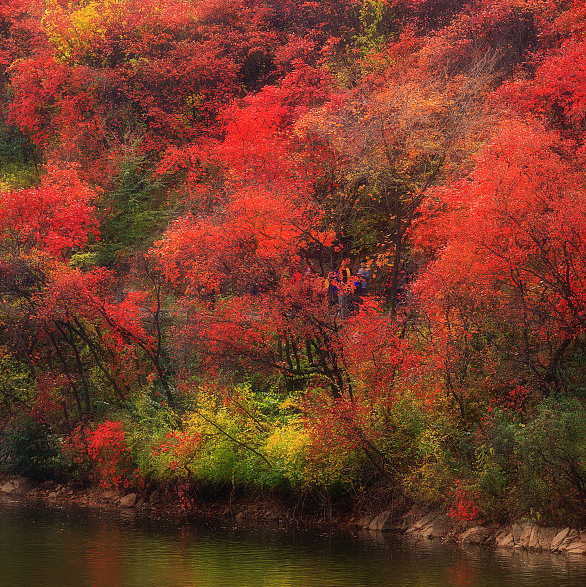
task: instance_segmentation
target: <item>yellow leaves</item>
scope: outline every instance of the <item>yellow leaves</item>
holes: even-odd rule
[[[202,94],[200,93],[196,93],[198,94],[193,94],[186,97],[185,102],[186,102],[186,106],[190,108],[199,108],[202,104],[204,102],[204,98]]]
[[[281,461],[286,465],[290,466],[294,464],[299,464],[303,458],[310,441],[310,435],[298,419],[293,419],[286,424],[276,428],[268,438],[266,442],[266,452],[269,457]]]
[[[72,2],[64,6],[57,0],[49,0],[42,23],[52,46],[54,47],[57,59],[65,61],[76,58],[91,49],[92,45],[104,38],[108,29],[116,19],[126,0],[96,0],[76,5]]]
[[[279,404],[279,408],[282,410],[293,409],[299,409],[300,407],[299,402],[299,398],[297,397],[292,396],[288,396],[284,401]]]
[[[252,393],[246,385],[239,385],[232,392],[230,397],[226,396],[224,391],[216,389],[212,387],[202,386],[197,389],[197,400],[192,411],[185,416],[183,423],[184,430],[190,434],[199,434],[205,438],[227,439],[226,432],[233,434],[242,440],[254,437],[262,420],[262,415],[258,413],[258,408],[252,398]]]
[[[140,38],[147,34],[156,35],[162,29],[169,26],[173,30],[194,21],[193,6],[187,0],[174,2],[163,0],[48,0],[42,20],[42,25],[54,50],[54,55],[57,60],[70,62],[82,60],[106,41],[114,39],[116,45],[124,44],[125,39]]]

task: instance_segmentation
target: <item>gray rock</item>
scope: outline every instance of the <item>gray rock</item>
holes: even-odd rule
[[[532,532],[535,524],[531,523],[526,523],[522,528],[522,532],[518,544],[523,548],[528,548]]]
[[[414,525],[419,516],[418,512],[412,510],[403,516],[402,520],[398,528],[403,531],[406,531]]]
[[[12,481],[15,488],[15,492],[21,494],[25,494],[32,490],[36,485],[32,480],[26,477],[20,477]]]
[[[579,532],[571,528],[568,534],[561,544],[558,549],[559,552],[566,552],[570,546],[580,541],[580,537]]]
[[[552,539],[550,547],[551,551],[557,551],[566,539],[570,532],[570,528],[566,527],[558,532]]]
[[[448,533],[453,528],[453,524],[449,521],[445,515],[440,515],[431,522],[415,534],[417,535],[426,538],[432,539],[441,537]]]
[[[16,489],[15,485],[11,482],[6,482],[0,487],[0,491],[1,493],[10,494],[15,493]]]
[[[368,529],[371,523],[377,516],[377,514],[368,514],[359,519],[357,523],[358,526],[363,529]]]
[[[546,528],[541,528],[539,535],[539,543],[538,548],[542,550],[550,550],[553,539],[557,534],[559,530],[558,528],[548,527]]]
[[[577,555],[582,555],[586,554],[586,542],[580,540],[570,543],[565,549],[565,553]]]
[[[511,532],[513,538],[513,542],[516,544],[519,543],[521,536],[523,533],[523,529],[520,525],[515,523],[512,527]]]
[[[533,550],[538,549],[539,545],[540,528],[536,525],[534,525],[531,530],[528,542],[528,548]]]
[[[421,534],[424,538],[440,538],[448,533],[453,527],[448,520],[435,520],[429,525],[424,528]]]
[[[130,493],[125,496],[121,498],[120,497],[119,503],[121,507],[131,508],[135,506],[137,499],[137,494],[135,493]]]
[[[371,522],[368,527],[369,530],[376,531],[387,531],[395,529],[396,525],[395,521],[392,514],[392,510],[386,510],[375,517]]]
[[[108,500],[119,499],[120,497],[119,493],[116,491],[110,490],[108,491],[104,491],[102,494],[102,498]]]
[[[407,533],[416,534],[436,519],[441,513],[440,511],[431,511],[421,518],[414,523],[407,531]]]
[[[435,520],[441,513],[440,511],[431,511],[414,525],[422,527],[424,527]]]
[[[474,527],[466,531],[460,535],[459,540],[462,544],[479,544],[488,538],[490,534],[489,530],[486,528],[478,526],[479,527]]]
[[[514,537],[511,531],[504,531],[499,534],[496,538],[495,543],[497,547],[502,548],[509,548],[513,546],[514,542]]]

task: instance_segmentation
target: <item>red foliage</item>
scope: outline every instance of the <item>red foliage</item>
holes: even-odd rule
[[[307,395],[303,405],[305,426],[311,439],[307,458],[318,466],[332,457],[338,458],[342,455],[346,456],[352,452],[359,451],[370,457],[375,466],[382,467],[383,463],[378,462],[379,455],[377,448],[377,442],[382,438],[382,429],[377,424],[377,412],[374,405],[367,400],[361,399],[351,400],[344,398],[331,399],[324,394],[322,389],[318,387],[315,392]]]
[[[475,521],[480,522],[480,511],[474,503],[478,503],[478,494],[474,489],[467,487],[462,480],[456,479],[451,492],[452,505],[448,509],[447,515],[452,518],[460,522],[470,522]]]
[[[57,257],[77,247],[85,246],[90,236],[97,237],[97,223],[92,202],[95,197],[95,192],[81,182],[74,168],[61,169],[51,165],[40,187],[0,193],[0,241],[16,242],[21,246],[34,246]]]
[[[91,172],[94,180],[99,181],[105,169],[111,171],[112,161],[121,157],[131,144],[139,143],[144,151],[158,153],[168,144],[181,144],[202,134],[213,124],[219,108],[237,94],[239,83],[261,83],[270,67],[270,57],[276,36],[265,26],[263,9],[245,1],[228,3],[178,0],[162,3],[158,0],[126,0],[118,2],[52,4],[46,8],[41,27],[44,33],[28,44],[28,54],[10,67],[11,83],[14,93],[11,106],[12,121],[30,134],[37,144],[62,156],[84,162],[84,170]],[[35,18],[34,2],[25,5],[27,18]]]
[[[543,120],[583,143],[586,130],[586,65],[586,48],[582,39],[571,39],[541,56],[534,74],[531,78],[522,78],[504,86],[497,94],[496,99],[505,97],[512,108],[523,113],[531,113],[542,118]]]
[[[117,488],[127,483],[127,480],[123,476],[125,465],[124,461],[126,461],[129,455],[129,450],[126,442],[125,433],[121,423],[107,421],[100,425],[88,436],[88,455],[94,462],[100,478],[100,482],[103,486],[107,486],[111,485]]]
[[[391,398],[401,392],[394,387],[399,379],[404,386],[410,374],[421,362],[420,355],[412,350],[402,331],[402,321],[390,318],[383,310],[379,301],[369,296],[362,304],[359,312],[346,322],[346,334],[347,342],[345,346],[350,371],[356,380],[361,382],[375,398]]]
[[[196,433],[192,434],[177,430],[172,432],[168,432],[166,436],[166,440],[159,442],[151,451],[154,456],[166,455],[170,457],[169,467],[176,472],[179,467],[189,472],[188,464],[195,452],[202,441],[201,435]]]
[[[433,325],[442,356],[451,364],[464,354],[471,358],[470,345],[476,340],[494,341],[492,345],[477,346],[474,356],[480,361],[483,352],[514,353],[514,361],[526,364],[530,374],[544,368],[542,384],[546,385],[566,349],[583,330],[586,305],[586,200],[583,171],[573,160],[574,148],[542,128],[514,121],[503,125],[491,145],[478,158],[475,170],[466,180],[435,191],[438,214],[432,222],[437,258],[417,282],[415,290]],[[497,347],[498,339],[486,333],[496,331],[520,334],[517,348]]]
[[[40,423],[46,422],[50,423],[57,414],[60,409],[61,391],[67,384],[66,378],[61,375],[52,375],[42,375],[38,378],[37,385],[37,389],[30,415],[35,420]]]
[[[287,75],[278,86],[270,86],[253,96],[222,111],[221,118],[224,122],[225,136],[223,141],[209,144],[209,152],[204,154],[197,148],[191,148],[183,153],[172,149],[160,167],[160,172],[172,171],[185,166],[191,174],[190,192],[201,202],[209,197],[208,188],[200,182],[203,167],[214,165],[223,170],[222,189],[215,192],[215,197],[222,202],[221,212],[198,217],[187,213],[175,222],[156,246],[155,253],[168,278],[175,283],[184,283],[189,293],[235,290],[242,294],[254,283],[261,288],[279,282],[283,269],[288,270],[292,262],[298,261],[300,249],[309,244],[316,247],[332,240],[330,233],[319,228],[321,213],[312,198],[312,184],[320,161],[311,159],[303,141],[294,133],[293,122],[311,106],[321,103],[326,97],[328,76],[322,70],[302,67]]]
[[[291,0],[80,0],[43,2],[11,0],[0,5],[0,64],[7,75],[1,89],[7,109],[0,118],[17,126],[38,148],[20,147],[27,166],[53,159],[38,186],[0,193],[0,293],[7,334],[1,340],[37,379],[36,418],[46,417],[69,398],[81,418],[92,414],[92,398],[107,381],[119,400],[156,378],[172,404],[168,373],[230,372],[234,378],[253,370],[266,378],[278,375],[288,391],[310,390],[305,407],[316,461],[333,451],[363,451],[375,466],[385,468],[377,447],[385,409],[407,388],[428,408],[443,383],[466,417],[464,401],[479,390],[489,393],[472,407],[524,411],[530,392],[567,391],[560,375],[566,355],[583,344],[586,310],[586,88],[585,7],[580,0],[333,0],[295,2]],[[108,186],[117,167],[131,156],[157,170],[154,177],[107,192],[134,216],[131,226],[152,226],[154,275],[120,275],[92,265],[91,245],[99,238],[95,185]],[[356,258],[364,252],[382,260],[391,277],[389,313],[370,295],[351,311],[326,291],[325,276],[345,254]],[[69,443],[94,464],[101,483],[122,486],[138,479],[121,422],[107,422],[88,432],[76,432]],[[202,440],[177,431],[155,450],[171,457],[172,467],[182,467]],[[423,253],[422,269],[409,297],[396,296],[413,242]],[[475,496],[460,484],[454,489],[454,517],[476,518]],[[3,123],[7,168],[22,137]],[[355,295],[349,282],[337,291],[348,299]],[[126,250],[149,247],[143,239]],[[387,281],[379,273],[371,286]]]
[[[127,437],[121,422],[117,421],[106,421],[92,430],[86,429],[80,426],[70,435],[65,444],[64,451],[80,465],[89,465],[96,479],[103,488],[112,487],[117,489],[133,487],[143,483],[140,472],[133,463],[131,450],[127,443]]]

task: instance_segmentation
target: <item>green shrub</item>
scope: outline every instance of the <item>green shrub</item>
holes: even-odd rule
[[[562,511],[570,515],[586,513],[586,410],[578,400],[566,398],[550,398],[538,406],[536,417],[523,426],[518,426],[516,440],[523,495],[532,501],[525,506],[543,513],[549,517],[554,517]]]
[[[26,476],[39,480],[53,478],[61,473],[64,464],[61,455],[60,444],[58,440],[50,431],[47,426],[30,419],[19,419],[9,423],[0,436],[0,469],[8,473]]]

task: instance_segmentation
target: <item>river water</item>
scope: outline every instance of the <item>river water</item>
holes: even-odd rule
[[[0,502],[0,587],[364,587],[488,587],[515,586],[547,587],[586,586],[586,559],[512,551],[490,551],[472,547],[466,549],[429,542],[417,545],[378,536],[320,535],[272,530],[249,532],[238,529],[130,518],[87,510],[64,510],[22,504],[6,499]]]

